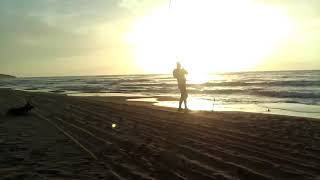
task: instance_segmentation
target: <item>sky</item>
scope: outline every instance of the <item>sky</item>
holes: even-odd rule
[[[187,67],[208,72],[217,71],[266,70],[295,70],[320,69],[320,0],[228,0],[224,1],[212,0],[172,0],[169,10],[169,0],[30,0],[0,0],[0,73],[21,76],[59,76],[82,75],[125,74],[156,73],[170,73],[176,61],[182,61]]]

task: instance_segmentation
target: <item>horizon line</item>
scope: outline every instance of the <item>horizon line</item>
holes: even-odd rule
[[[15,76],[17,78],[40,78],[59,77],[78,77],[97,76],[124,76],[147,75],[167,75],[171,73],[133,73],[131,74],[108,74],[84,75],[55,75],[49,76],[46,75],[42,76],[17,76],[13,75],[11,76]],[[245,73],[264,72],[281,72],[300,71],[320,71],[320,69],[307,69],[303,70],[264,70],[240,71],[228,71],[222,72],[224,71],[218,72],[212,72],[206,74],[218,74],[237,73]],[[10,74],[3,74],[6,75],[12,75]]]

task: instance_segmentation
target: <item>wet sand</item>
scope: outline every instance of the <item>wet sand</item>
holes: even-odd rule
[[[174,109],[154,106],[149,103],[127,102],[125,98],[107,97],[71,97],[46,93],[31,93],[0,89],[0,179],[197,179],[315,179],[320,178],[320,122],[316,119],[265,114],[234,112],[178,112]],[[15,117],[5,115],[6,110],[10,107],[23,105],[25,97],[31,97],[36,108],[29,116]],[[117,126],[112,129],[112,123]]]

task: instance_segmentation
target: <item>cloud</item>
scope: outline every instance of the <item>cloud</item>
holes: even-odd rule
[[[127,9],[134,13],[145,13],[160,5],[167,4],[169,7],[169,4],[170,0],[151,0],[153,1],[147,0],[119,0],[119,6]]]
[[[51,56],[65,56],[71,55],[75,53],[81,53],[83,49],[89,50],[94,46],[94,42],[92,38],[89,34],[78,34],[61,28],[57,26],[50,26],[47,24],[34,17],[26,15],[25,16],[15,15],[4,15],[2,14],[0,18],[0,28],[1,32],[0,36],[1,42],[0,40],[1,51],[0,59],[20,59],[37,58],[35,57],[43,58],[47,58]]]
[[[122,61],[113,54],[122,50],[122,33],[125,31],[128,17],[130,10],[120,6],[120,0],[95,0],[94,2],[85,0],[32,0],[28,1],[12,0],[1,0],[0,7],[0,71],[14,74],[27,75],[45,74],[49,71],[59,74],[61,69],[65,69],[62,62],[71,61],[67,64],[75,64],[71,71],[78,69],[83,69],[82,65],[86,63],[86,68],[90,70],[90,62],[92,67],[96,67],[95,62],[107,57],[115,57],[115,60]],[[104,56],[100,55],[99,60],[96,60],[96,54],[99,54],[104,51]],[[109,67],[116,63],[111,62]],[[69,72],[69,74],[80,72]]]
[[[257,0],[255,1],[260,2],[285,9],[290,16],[294,16],[296,18],[301,18],[303,21],[303,18],[312,18],[314,17],[319,18],[320,14],[320,1],[318,0],[280,0],[282,1],[276,0]]]

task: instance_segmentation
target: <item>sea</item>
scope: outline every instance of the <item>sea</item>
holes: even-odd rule
[[[189,95],[188,102],[189,109],[193,110],[214,111],[235,111],[254,112],[316,118],[320,119],[320,70],[312,71],[280,71],[248,72],[216,73],[198,76],[189,75],[187,83]],[[180,96],[177,87],[177,83],[171,74],[145,74],[143,75],[112,75],[90,76],[43,77],[24,77],[12,79],[4,79],[0,80],[0,88],[8,88],[26,91],[46,92],[69,95],[70,96],[124,96],[137,97],[129,100],[133,101],[145,101],[152,102],[156,105],[160,106],[177,107],[179,102],[170,100],[159,100],[159,97],[172,97],[176,99]]]

